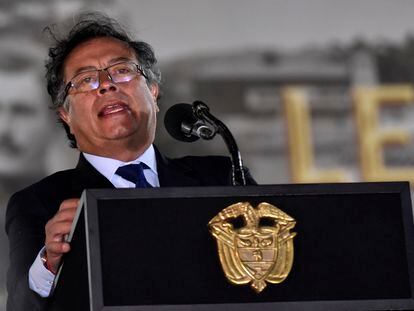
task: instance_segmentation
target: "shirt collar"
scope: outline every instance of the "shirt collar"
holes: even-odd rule
[[[153,145],[150,145],[148,149],[140,156],[136,159],[132,161],[128,162],[124,162],[119,160],[99,156],[86,153],[83,153],[86,159],[95,169],[109,180],[112,180],[115,173],[118,168],[125,165],[130,164],[138,164],[142,162],[148,166],[155,175],[158,175],[156,163],[155,151]]]

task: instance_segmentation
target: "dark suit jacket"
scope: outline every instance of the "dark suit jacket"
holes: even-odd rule
[[[76,168],[55,173],[15,194],[11,198],[8,205],[6,216],[6,231],[9,237],[10,253],[10,265],[7,277],[8,300],[7,305],[7,311],[31,311],[44,309],[47,299],[42,298],[30,289],[28,283],[28,272],[38,253],[44,245],[45,237],[45,224],[57,211],[62,201],[69,198],[79,198],[83,190],[89,188],[115,188],[110,182],[90,165],[88,161],[81,155]],[[202,157],[195,157],[189,156],[178,159],[169,159],[163,156],[156,150],[158,176],[161,187],[176,186],[212,186],[231,185],[231,164],[229,158],[216,156]],[[248,184],[255,184],[254,180],[247,174]]]

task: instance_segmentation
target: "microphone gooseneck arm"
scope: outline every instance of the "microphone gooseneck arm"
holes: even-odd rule
[[[225,124],[212,115],[209,111],[209,107],[204,103],[200,101],[195,101],[192,106],[194,115],[200,119],[212,125],[217,133],[221,135],[230,153],[231,158],[232,170],[232,185],[241,185],[245,186],[246,184],[245,171],[244,173],[242,158],[236,142],[233,136],[230,131]],[[201,134],[200,137],[207,140],[212,138],[204,138]]]

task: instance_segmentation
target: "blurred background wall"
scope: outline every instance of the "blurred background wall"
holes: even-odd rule
[[[308,119],[300,119],[299,126],[311,125],[306,129],[314,166],[321,170],[341,168],[342,181],[363,181],[358,142],[360,134],[354,113],[352,92],[356,87],[403,83],[409,87],[414,78],[414,2],[407,0],[308,0],[213,0],[209,1],[193,0],[148,1],[140,0],[50,0],[14,1],[0,0],[0,81],[2,88],[0,95],[0,203],[2,228],[8,198],[13,192],[54,171],[73,167],[77,159],[77,153],[69,148],[64,136],[47,107],[48,98],[44,91],[43,68],[48,39],[41,31],[45,26],[63,21],[70,21],[78,13],[85,10],[97,10],[108,13],[127,27],[133,35],[152,44],[156,52],[163,75],[164,96],[162,100],[157,144],[164,153],[171,156],[190,154],[227,154],[225,147],[219,137],[211,142],[180,143],[170,138],[163,128],[163,116],[168,107],[179,102],[190,103],[197,99],[207,102],[213,113],[228,125],[237,140],[245,162],[259,183],[284,183],[302,181],[293,177],[294,162],[290,147],[288,134],[292,129],[286,117],[286,104],[290,103],[283,95],[286,87],[297,86],[304,92]],[[386,127],[398,126],[408,133],[407,144],[387,148],[383,155],[386,165],[407,167],[414,165],[412,137],[414,133],[414,108],[408,103],[382,109],[378,120]],[[0,234],[0,311],[4,309],[6,294],[4,287],[7,263],[7,240],[3,229]]]

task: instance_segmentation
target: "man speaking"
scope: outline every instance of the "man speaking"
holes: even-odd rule
[[[64,254],[70,251],[70,245],[64,241],[64,236],[69,233],[80,195],[85,188],[113,188],[230,185],[230,160],[225,157],[186,157],[178,159],[167,159],[153,146],[158,108],[157,101],[159,94],[160,74],[155,68],[156,59],[151,46],[144,42],[132,40],[116,22],[101,14],[87,14],[73,27],[66,37],[57,39],[55,45],[49,49],[49,58],[46,64],[47,89],[52,98],[53,106],[66,131],[71,144],[80,151],[79,161],[76,168],[55,173],[15,194],[10,198],[6,218],[6,228],[10,245],[10,264],[7,283],[8,293],[8,310],[42,310],[50,293],[52,283]],[[248,183],[254,183],[253,179],[248,175]]]

